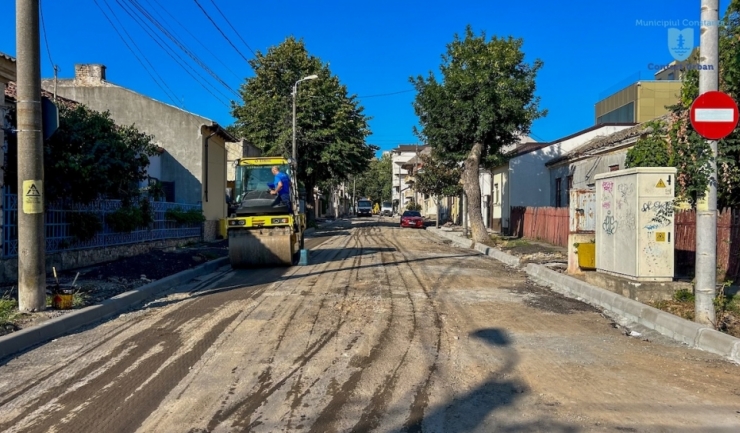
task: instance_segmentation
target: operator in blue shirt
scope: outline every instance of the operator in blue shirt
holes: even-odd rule
[[[269,190],[271,195],[278,195],[272,205],[274,207],[279,207],[281,203],[287,207],[290,214],[292,210],[290,194],[290,179],[287,174],[281,172],[278,166],[272,166],[272,172],[275,177],[274,180],[274,189]]]

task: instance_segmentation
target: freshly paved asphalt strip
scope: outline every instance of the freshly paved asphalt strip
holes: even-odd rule
[[[177,273],[116,296],[97,305],[90,306],[58,317],[19,331],[0,337],[0,360],[4,358],[67,334],[88,325],[111,318],[139,305],[170,289],[190,282],[200,277],[214,273],[220,268],[228,266],[228,257],[210,261],[191,269]],[[310,249],[324,241],[320,238],[310,238],[315,231],[313,228],[307,231],[306,248]],[[327,230],[341,222],[341,220],[322,225],[318,231]],[[225,268],[220,273],[227,272]]]
[[[578,299],[611,312],[691,347],[723,356],[732,361],[740,364],[740,339],[731,336],[709,327],[703,326],[628,298],[542,266],[529,263],[525,270],[533,280],[567,296]],[[475,245],[475,250],[512,266],[519,266],[519,259],[500,250],[482,245]],[[463,248],[470,248],[473,242],[455,233],[434,229],[434,233],[451,240],[454,244]]]

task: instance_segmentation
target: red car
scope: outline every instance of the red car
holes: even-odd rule
[[[416,211],[406,211],[401,215],[400,226],[402,228],[406,227],[417,228],[424,228],[424,222],[420,212]]]

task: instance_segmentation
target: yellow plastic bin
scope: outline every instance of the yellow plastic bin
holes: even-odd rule
[[[580,268],[585,269],[595,269],[595,243],[580,243],[578,246],[578,263]]]

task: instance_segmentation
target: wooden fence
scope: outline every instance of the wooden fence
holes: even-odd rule
[[[566,248],[569,230],[569,208],[537,207],[511,207],[511,235],[543,241]],[[732,279],[736,282],[740,279],[740,209],[725,209],[718,213],[717,228],[717,258],[718,280]],[[696,214],[694,210],[678,211],[675,216],[675,268],[677,273],[684,274],[692,274],[694,269],[696,240]]]
[[[569,225],[569,208],[565,207],[558,208],[552,207],[511,207],[510,223],[511,234],[515,236],[544,241],[562,247],[566,247],[567,245],[570,223]]]
[[[718,213],[717,224],[717,266],[718,272],[717,276],[720,281],[726,279],[737,280],[740,275],[740,209],[725,209]],[[676,212],[675,219],[675,258],[676,270],[689,274],[693,273],[695,260],[696,238],[696,214],[694,210]]]

